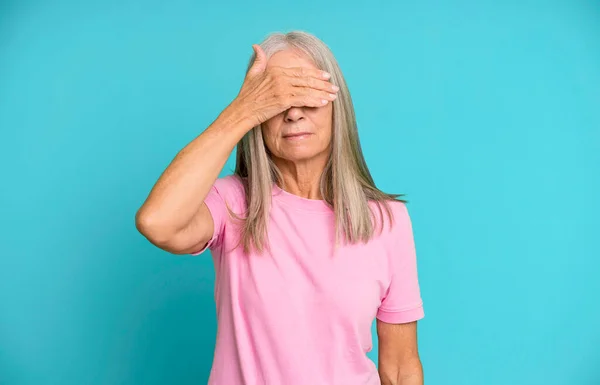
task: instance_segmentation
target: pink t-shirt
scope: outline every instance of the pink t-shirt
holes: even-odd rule
[[[373,348],[371,328],[375,317],[387,323],[405,323],[421,319],[424,315],[417,274],[416,255],[410,218],[405,203],[392,201],[391,206],[396,221],[390,229],[387,217],[385,231],[366,244],[342,245],[335,251],[334,214],[324,201],[306,199],[286,192],[274,184],[268,231],[272,253],[245,255],[240,247],[234,248],[240,236],[237,224],[228,216],[225,201],[235,213],[243,213],[245,206],[243,185],[237,176],[231,175],[217,179],[205,201],[214,219],[215,231],[207,246],[193,255],[199,254],[210,248],[214,262],[216,277],[215,295],[218,323],[214,359],[208,385],[370,385],[381,384],[376,367],[366,354]],[[379,212],[373,203],[372,207],[379,218]]]

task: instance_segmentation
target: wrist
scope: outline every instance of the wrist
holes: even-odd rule
[[[236,99],[224,109],[219,119],[225,122],[227,126],[239,128],[244,134],[253,128],[258,125],[258,121],[250,108],[241,101]]]

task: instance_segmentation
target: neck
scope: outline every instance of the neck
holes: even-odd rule
[[[279,159],[273,159],[282,175],[285,187],[285,191],[303,198],[310,199],[323,200],[320,190],[320,182],[321,176],[325,168],[326,163],[321,160],[313,160],[305,162],[292,162]]]

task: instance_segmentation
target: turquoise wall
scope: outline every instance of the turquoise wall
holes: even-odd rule
[[[600,385],[600,203],[600,3],[592,1],[374,1],[280,2],[118,1],[4,1],[0,3],[0,154],[2,158],[0,305],[0,383],[12,385],[142,385],[207,383],[216,327],[213,299],[213,271],[210,257],[173,256],[152,246],[135,229],[133,216],[157,178],[178,150],[198,135],[237,94],[252,46],[272,31],[307,30],[327,42],[338,58],[353,95],[365,155],[379,186],[386,191],[407,193],[414,227],[426,316],[419,326],[420,348],[428,385]],[[233,156],[223,173],[233,170]]]

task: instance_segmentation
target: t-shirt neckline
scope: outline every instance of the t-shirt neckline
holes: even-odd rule
[[[273,182],[272,195],[274,199],[285,204],[285,205],[301,211],[311,211],[333,213],[333,210],[325,200],[313,199],[304,198],[288,192],[279,187],[275,182]]]

